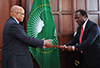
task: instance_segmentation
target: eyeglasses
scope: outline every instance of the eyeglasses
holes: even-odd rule
[[[19,12],[18,12],[17,13],[24,15],[26,14]]]

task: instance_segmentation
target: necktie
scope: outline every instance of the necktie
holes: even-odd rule
[[[81,28],[80,40],[80,44],[82,42],[83,30],[83,25]]]
[[[82,42],[83,30],[83,25],[81,28],[80,40],[80,44]],[[83,53],[83,51],[80,52]]]

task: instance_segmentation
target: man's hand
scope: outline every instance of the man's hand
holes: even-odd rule
[[[50,48],[52,44],[49,42],[51,40],[45,40],[45,38],[41,39],[45,41],[44,42],[43,48]]]
[[[68,47],[67,46],[63,46],[66,48],[63,48],[67,51],[68,51]]]
[[[47,46],[43,45],[43,48],[47,48]]]
[[[43,48],[51,48],[52,46],[52,45],[49,41],[51,40],[44,40],[44,44]]]
[[[72,52],[70,51],[75,51],[75,46],[70,46],[69,44],[68,49],[68,51]]]
[[[73,51],[72,48],[72,46],[68,46],[68,50],[69,52]]]
[[[64,51],[65,50],[70,52],[75,51],[75,46],[72,46],[68,45],[70,46],[63,45],[65,46],[61,45],[60,46],[63,50]]]
[[[67,51],[68,50],[67,46],[60,45],[60,47],[64,50],[62,51],[66,50]]]

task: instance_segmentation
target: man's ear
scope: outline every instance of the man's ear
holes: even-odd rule
[[[84,17],[85,18],[87,18],[85,14]]]
[[[86,15],[83,16],[84,21],[86,21]]]

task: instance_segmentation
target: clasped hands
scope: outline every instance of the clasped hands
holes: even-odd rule
[[[59,46],[57,47],[63,49],[63,52],[65,50],[70,52],[75,51],[75,46],[69,46],[71,45],[67,46]],[[53,46],[50,42],[50,40],[45,40],[45,38],[41,40],[44,40],[44,43],[43,48],[51,48]]]
[[[63,48],[63,52],[65,50],[70,52],[75,51],[75,46],[69,46],[71,45],[67,46],[59,46]]]

